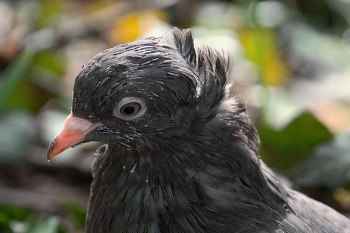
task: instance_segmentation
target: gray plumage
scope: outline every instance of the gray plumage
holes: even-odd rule
[[[194,48],[191,31],[174,28],[170,37],[148,38],[108,49],[94,57],[81,71],[75,81],[72,112],[73,116],[85,119],[92,123],[101,122],[102,126],[97,127],[86,135],[83,142],[94,141],[101,141],[107,144],[99,149],[97,157],[92,167],[93,181],[88,209],[86,232],[93,233],[225,233],[233,232],[240,233],[270,232],[283,233],[341,233],[350,232],[350,220],[328,207],[280,184],[270,170],[259,158],[257,151],[259,141],[256,130],[249,120],[245,107],[238,98],[228,96],[226,79],[230,79],[230,65],[227,57],[208,47]],[[117,105],[134,98],[137,104],[144,112],[138,116],[123,116],[132,113],[135,109]]]

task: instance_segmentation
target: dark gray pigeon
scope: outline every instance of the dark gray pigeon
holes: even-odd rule
[[[66,121],[63,129],[51,143],[48,154],[48,160],[72,146],[91,141],[100,141],[107,144],[98,149],[97,157],[92,166],[93,180],[87,214],[86,232],[91,233],[270,233],[350,233],[350,220],[328,207],[282,185],[275,177],[271,171],[259,158],[257,151],[259,141],[256,130],[249,120],[245,106],[235,97],[230,97],[226,91],[227,81],[230,77],[229,61],[225,56],[208,47],[194,48],[191,31],[174,28],[168,38],[152,37],[108,49],[97,55],[81,70],[75,81],[72,111]]]

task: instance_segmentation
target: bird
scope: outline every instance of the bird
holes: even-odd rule
[[[75,79],[71,112],[65,122],[62,130],[50,144],[47,155],[48,161],[68,148],[92,141],[99,141],[105,144],[96,150],[96,156],[91,168],[93,179],[90,190],[85,229],[87,233],[307,233],[350,233],[350,223],[349,219],[327,206],[285,186],[258,156],[259,137],[256,129],[250,119],[243,98],[229,93],[232,82],[232,64],[229,55],[205,45],[195,48],[193,35],[190,29],[173,28],[170,33],[163,36],[151,37],[115,46],[96,55],[84,66]]]

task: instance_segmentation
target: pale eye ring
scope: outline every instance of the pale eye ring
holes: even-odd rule
[[[141,99],[137,97],[126,97],[119,101],[119,102],[115,108],[114,107],[113,114],[114,116],[124,120],[132,120],[137,118],[141,116],[146,112],[147,108],[145,102]]]

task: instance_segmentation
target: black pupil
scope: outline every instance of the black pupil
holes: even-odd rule
[[[123,110],[123,112],[127,115],[133,114],[135,110],[135,108],[134,107],[129,105],[130,106],[126,106]]]

